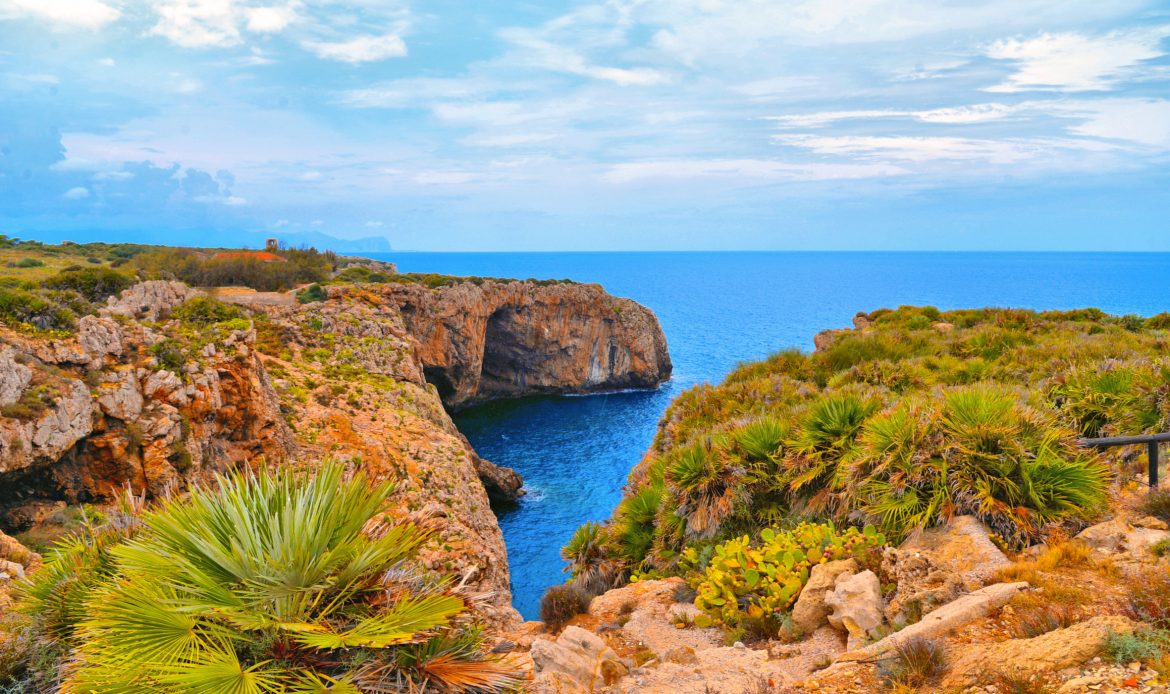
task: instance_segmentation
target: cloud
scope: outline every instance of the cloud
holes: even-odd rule
[[[914,120],[925,123],[960,125],[1000,120],[1016,112],[1019,107],[996,103],[983,103],[963,106],[925,110],[875,110],[833,111],[796,115],[769,117],[783,127],[821,127],[845,120],[863,119],[868,120],[901,118]]]
[[[61,25],[91,29],[98,29],[119,18],[122,14],[119,10],[99,0],[0,0],[0,19],[6,10],[14,12],[18,16],[31,16],[47,20]]]
[[[599,64],[589,60],[578,50],[573,49],[568,45],[545,38],[542,31],[520,30],[513,29],[501,32],[501,36],[522,50],[519,61],[528,66],[611,82],[621,86],[652,86],[671,82],[670,76],[663,71],[647,67],[625,68]]]
[[[1169,26],[1129,31],[1116,31],[1100,36],[1089,36],[1077,33],[1042,34],[1030,39],[1005,39],[994,42],[986,49],[986,55],[993,59],[1013,62],[1017,69],[1004,82],[985,89],[991,92],[1052,91],[1064,92],[1103,91],[1110,90],[1127,77],[1144,61],[1161,57],[1164,53],[1159,46],[1161,39],[1170,34]]]
[[[79,200],[87,198],[90,196],[90,190],[84,187],[73,187],[64,193],[63,198],[70,200]]]
[[[603,176],[604,181],[617,184],[630,183],[649,180],[692,179],[737,179],[746,182],[761,181],[815,181],[895,176],[908,173],[905,169],[889,164],[824,164],[812,163],[804,164],[762,159],[684,159],[678,160],[622,163],[612,166]]]
[[[1047,162],[1054,151],[1061,150],[1106,151],[1110,149],[1108,145],[1092,143],[1088,141],[1032,138],[994,139],[930,136],[852,136],[776,135],[772,137],[776,144],[808,150],[818,154],[854,157],[864,159],[889,159],[920,164],[944,161],[984,162],[997,165],[1006,165],[1029,161]]]
[[[237,14],[232,0],[165,0],[154,5],[159,21],[150,29],[150,34],[163,37],[180,46],[190,48],[237,46],[241,39],[237,23]]]
[[[345,91],[340,95],[339,102],[349,106],[364,108],[415,108],[426,107],[437,101],[455,101],[481,98],[507,90],[515,90],[519,87],[527,91],[537,86],[532,84],[526,88],[522,85],[508,84],[502,81],[467,77],[449,78],[406,78],[377,84],[367,87]]]
[[[297,19],[297,12],[290,6],[270,6],[266,7],[251,8],[244,11],[247,19],[246,27],[248,31],[255,33],[262,33],[269,34],[282,32],[293,22]]]
[[[1069,110],[1080,110],[1084,115],[1085,121],[1069,129],[1073,133],[1089,137],[1130,141],[1163,151],[1170,148],[1170,101],[1147,99],[1115,99],[1067,106]]]
[[[407,47],[402,38],[395,32],[381,35],[359,36],[348,40],[336,42],[312,41],[303,42],[302,46],[319,57],[354,64],[379,61],[407,56]]]

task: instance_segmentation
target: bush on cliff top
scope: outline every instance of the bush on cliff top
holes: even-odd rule
[[[682,394],[668,408],[648,456],[632,474],[630,488],[608,524],[594,530],[589,561],[603,565],[615,584],[637,570],[677,571],[678,556],[688,547],[702,548],[770,526],[788,527],[808,517],[874,525],[895,538],[913,528],[941,523],[953,515],[972,512],[1017,546],[1029,542],[1051,524],[1090,518],[1101,507],[1113,476],[1113,462],[1077,446],[1077,436],[1145,433],[1170,429],[1170,339],[1160,321],[1108,316],[1097,310],[1058,312],[988,309],[941,312],[933,308],[902,307],[868,314],[863,329],[834,332],[812,355],[790,350],[735,369],[721,385],[701,385]],[[592,575],[569,553],[575,574]]]
[[[484,653],[477,629],[451,626],[468,604],[445,583],[407,570],[406,563],[428,535],[413,525],[384,525],[375,518],[393,488],[369,483],[360,475],[346,479],[340,466],[324,465],[313,478],[290,472],[222,479],[215,490],[193,492],[189,501],[174,500],[143,516],[136,536],[100,551],[102,574],[90,581],[93,551],[86,542],[66,544],[50,558],[46,574],[25,605],[35,618],[56,613],[65,626],[44,632],[72,651],[65,686],[69,691],[237,692],[318,691],[371,692],[410,690],[424,686],[450,691],[501,691],[518,682],[509,667]],[[60,611],[58,596],[65,594],[71,609]]]

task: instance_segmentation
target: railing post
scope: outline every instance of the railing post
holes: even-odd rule
[[[1157,441],[1150,440],[1147,445],[1148,447],[1148,462],[1149,484],[1150,488],[1156,488],[1159,483],[1159,445]]]

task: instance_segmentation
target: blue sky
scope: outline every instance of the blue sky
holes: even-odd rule
[[[346,238],[385,236],[400,250],[812,249],[1023,249],[1170,250],[1170,3],[1139,0],[616,0],[496,2],[334,0],[0,0],[0,232],[29,238],[54,232],[165,233],[177,243],[197,243],[211,232],[319,232]]]

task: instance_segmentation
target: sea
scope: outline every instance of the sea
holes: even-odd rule
[[[527,619],[538,619],[540,595],[550,586],[566,580],[560,549],[580,523],[606,520],[619,500],[628,474],[650,446],[660,417],[674,396],[700,383],[717,383],[737,365],[788,348],[813,349],[813,336],[822,329],[848,327],[856,312],[903,305],[931,305],[944,309],[993,306],[1050,309],[1097,307],[1111,313],[1150,315],[1170,310],[1170,254],[1090,253],[665,252],[623,253],[369,253],[369,257],[397,262],[400,271],[520,278],[563,279],[599,283],[612,294],[631,298],[655,311],[664,330],[674,365],[674,378],[656,390],[566,397],[537,397],[491,403],[457,413],[454,420],[483,457],[522,473],[528,493],[518,504],[497,510],[510,561],[514,605]]]

